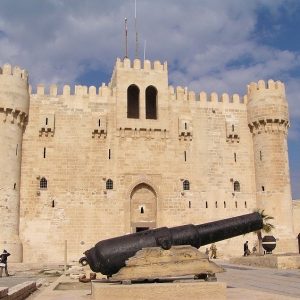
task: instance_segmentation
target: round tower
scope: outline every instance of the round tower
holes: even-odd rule
[[[284,84],[278,81],[269,80],[267,85],[262,79],[257,83],[251,83],[248,87],[248,124],[253,137],[254,160],[255,168],[257,207],[264,210],[267,214],[274,217],[274,221],[275,229],[273,233],[278,239],[278,251],[292,251],[294,247],[293,242],[289,243],[282,241],[293,238],[292,198],[291,196],[290,177],[288,157],[287,136],[289,124],[288,104],[286,100]]]
[[[23,134],[26,124],[29,108],[28,75],[26,71],[16,67],[13,68],[7,64],[0,68],[0,138],[1,142],[0,147],[0,231],[0,251],[5,249],[12,254],[10,261],[18,262],[22,262],[22,245],[19,236],[19,217],[20,195],[21,164],[22,154],[22,140]]]

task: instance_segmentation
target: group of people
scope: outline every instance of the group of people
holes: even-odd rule
[[[10,253],[8,253],[5,249],[2,254],[0,256],[0,277],[2,277],[3,270],[4,268],[6,276],[10,276],[8,272],[7,263],[7,259],[9,255],[10,257]]]
[[[215,259],[217,258],[217,248],[215,244],[214,243],[212,244],[211,245],[209,249],[207,247],[205,253],[206,255],[210,256],[211,260],[212,258]]]
[[[251,253],[249,249],[248,241],[247,240],[244,244],[244,256],[249,256]],[[252,249],[252,252],[254,255],[257,251],[256,245],[254,245]]]

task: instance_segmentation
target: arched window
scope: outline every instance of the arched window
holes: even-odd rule
[[[234,184],[234,191],[236,192],[240,192],[240,183],[237,181],[235,181]]]
[[[190,190],[190,182],[188,180],[184,180],[183,183],[183,190]]]
[[[42,177],[40,181],[40,189],[47,189],[47,182],[46,178]]]
[[[139,96],[140,92],[139,88],[135,85],[130,85],[127,90],[127,118],[133,118],[138,119],[139,117]]]
[[[146,119],[157,119],[157,89],[153,86],[148,86],[146,89]]]
[[[110,179],[109,178],[106,182],[106,189],[113,189],[113,181]]]

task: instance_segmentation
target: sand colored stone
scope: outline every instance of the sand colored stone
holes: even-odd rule
[[[1,140],[0,149],[0,214],[5,217],[0,218],[0,249],[6,249],[13,254],[9,261],[41,262],[64,261],[64,241],[68,239],[68,259],[78,260],[84,251],[100,240],[146,228],[208,222],[252,212],[255,208],[261,208],[274,217],[275,230],[271,233],[279,239],[276,252],[298,251],[296,238],[299,228],[299,218],[293,216],[287,146],[287,136],[289,124],[288,106],[283,83],[274,81],[250,83],[245,96],[188,91],[187,88],[169,86],[167,63],[123,59],[117,59],[110,82],[99,87],[77,85],[73,87],[52,85],[48,88],[41,84],[33,88],[28,85],[27,71],[5,64],[0,71],[0,136]],[[256,242],[255,234],[217,243],[218,254],[222,256],[243,255],[242,244],[249,239],[250,248]],[[139,90],[139,118],[128,118],[127,91],[134,84]],[[150,118],[147,114],[147,91],[150,86],[156,91],[156,118]],[[109,178],[113,183],[112,189],[106,189]],[[294,216],[299,214],[299,206],[294,205]],[[182,185],[188,181],[190,189],[184,190]],[[42,181],[47,179],[47,188],[41,188]]]
[[[169,250],[164,250],[158,247],[145,248],[137,252],[136,255],[126,261],[126,266],[124,267],[117,273],[112,276],[112,280],[127,280],[150,279],[154,279],[185,276],[188,275],[207,274],[212,275],[216,273],[224,272],[224,269],[211,262],[205,254],[201,253],[195,248],[191,246],[174,246]]]

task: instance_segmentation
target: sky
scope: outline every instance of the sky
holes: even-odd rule
[[[146,40],[146,59],[168,61],[169,84],[176,86],[187,86],[190,90],[223,93],[223,92],[245,94],[247,84],[263,79],[281,80],[285,83],[289,105],[291,126],[288,137],[290,167],[293,197],[300,200],[300,101],[300,0],[294,0],[162,0],[137,0],[137,23],[139,35],[139,56],[143,58],[144,44]],[[100,86],[102,82],[109,82],[116,57],[124,58],[124,18],[128,18],[129,57],[134,59],[135,45],[134,20],[135,10],[134,0],[0,0],[0,64],[9,63],[26,68],[30,75],[30,82],[34,87],[39,83],[53,84],[79,84]]]

